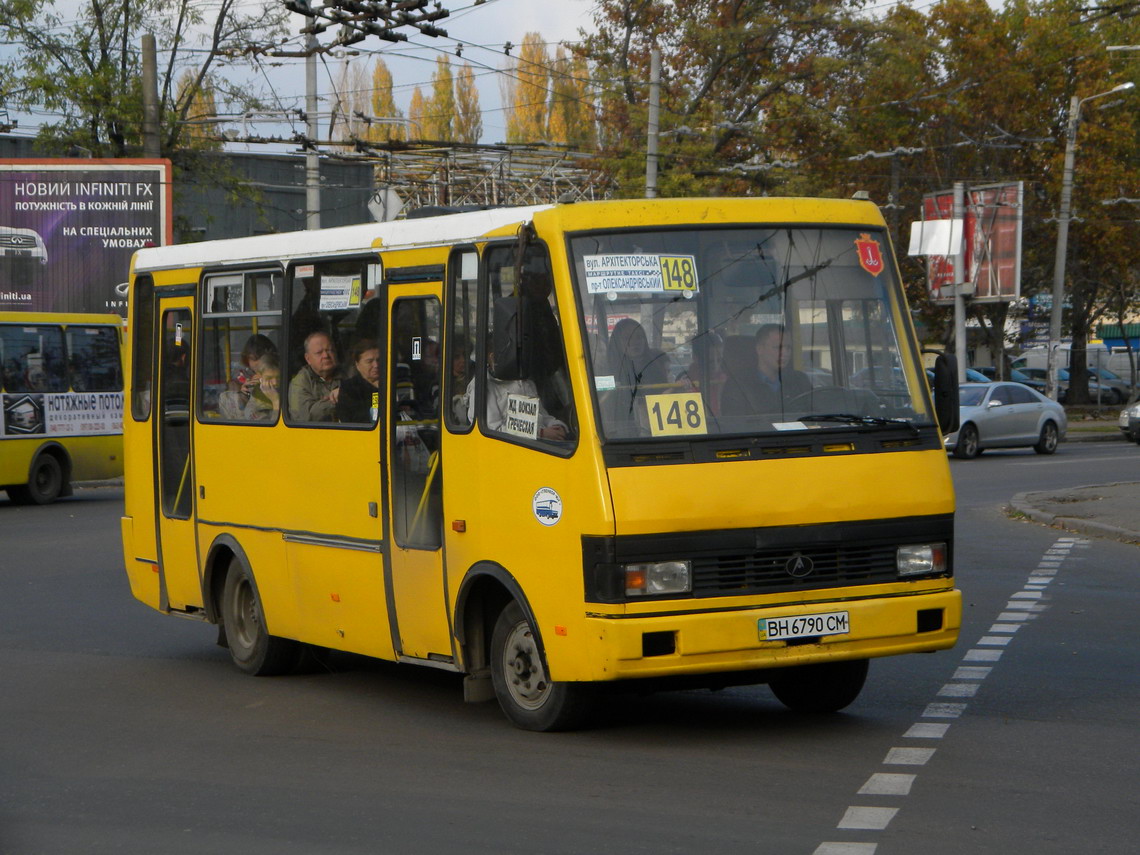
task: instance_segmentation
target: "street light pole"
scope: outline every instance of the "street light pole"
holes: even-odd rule
[[[1058,375],[1064,293],[1064,285],[1073,182],[1076,137],[1082,105],[1092,100],[1133,88],[1134,84],[1129,82],[1117,86],[1110,90],[1080,99],[1074,95],[1071,100],[1066,131],[1066,144],[1055,256],[1050,325],[1049,345],[1047,355],[1047,374],[1046,395],[1056,401],[1059,396]]]

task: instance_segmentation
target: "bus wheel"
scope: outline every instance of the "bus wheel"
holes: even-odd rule
[[[8,488],[9,497],[17,504],[32,504],[43,505],[52,503],[60,496],[64,486],[62,467],[56,457],[49,453],[41,453],[34,461],[30,470],[27,484]]]
[[[303,648],[298,642],[269,635],[266,629],[263,610],[251,572],[236,558],[231,561],[224,585],[221,612],[225,637],[233,662],[243,672],[256,676],[273,676],[291,672],[300,661]]]
[[[769,682],[770,689],[784,705],[793,711],[808,713],[829,713],[843,709],[855,700],[863,687],[868,671],[868,660],[860,659],[794,667],[783,671]]]
[[[500,707],[511,722],[524,730],[549,731],[573,729],[583,721],[589,709],[588,688],[586,684],[550,681],[547,676],[537,638],[525,614],[517,602],[512,601],[499,615],[492,634],[491,653],[492,682]]]

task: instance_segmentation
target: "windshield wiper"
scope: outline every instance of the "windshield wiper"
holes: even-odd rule
[[[829,413],[825,414],[811,414],[800,417],[799,421],[808,421],[829,422],[870,426],[904,426],[910,429],[916,436],[919,432],[918,427],[912,422],[906,419],[881,417],[848,413]]]

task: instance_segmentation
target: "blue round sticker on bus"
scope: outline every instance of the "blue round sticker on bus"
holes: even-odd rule
[[[562,514],[562,500],[556,491],[547,487],[542,487],[535,493],[532,502],[532,510],[537,521],[545,526],[552,526],[558,522]]]

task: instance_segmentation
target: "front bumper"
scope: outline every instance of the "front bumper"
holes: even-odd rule
[[[573,668],[551,676],[559,680],[615,680],[632,678],[673,677],[775,668],[837,660],[864,658],[946,649],[955,645],[961,621],[961,595],[957,589],[936,592],[888,595],[855,600],[833,600],[782,606],[767,606],[714,612],[641,615],[590,615],[586,622],[592,643],[582,673],[572,673]],[[850,633],[791,641],[760,641],[758,619],[806,615],[844,610],[850,614]]]

